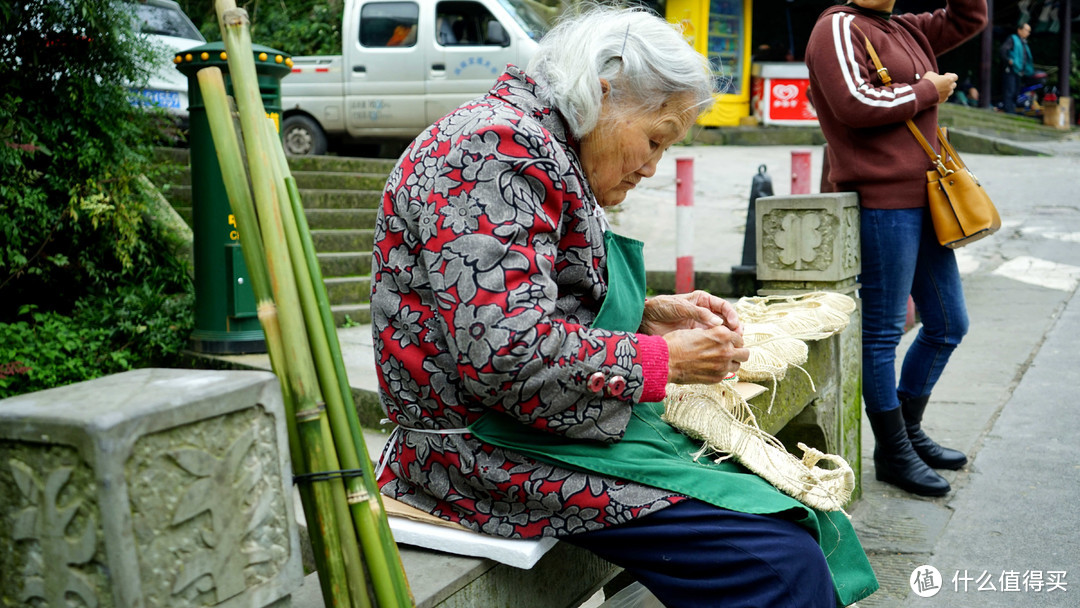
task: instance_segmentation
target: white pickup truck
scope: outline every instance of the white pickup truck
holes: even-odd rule
[[[343,56],[294,56],[292,72],[281,81],[283,118],[282,135],[286,153],[297,155],[325,153],[330,139],[380,143],[410,139],[461,103],[487,92],[508,63],[524,67],[534,52],[538,40],[548,29],[547,23],[523,0],[346,0],[342,26]]]

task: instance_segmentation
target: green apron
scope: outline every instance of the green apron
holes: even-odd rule
[[[680,433],[661,419],[663,403],[635,404],[623,440],[613,444],[574,440],[526,426],[503,414],[489,413],[470,425],[471,432],[486,442],[572,469],[598,473],[672,491],[725,509],[754,514],[775,514],[796,522],[808,529],[822,547],[830,569],[839,601],[844,607],[868,596],[878,588],[877,580],[850,522],[843,513],[817,511],[782,493],[766,481],[731,460],[715,463],[705,457],[695,463],[691,455],[700,451],[701,445]],[[592,326],[617,331],[635,332],[640,325],[644,309],[645,279],[642,243],[607,231],[605,235],[608,269],[608,293]]]

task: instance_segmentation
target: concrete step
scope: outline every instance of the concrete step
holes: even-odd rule
[[[381,191],[374,190],[316,189],[304,189],[299,192],[304,209],[377,209],[381,200]],[[190,207],[192,202],[192,190],[190,185],[168,184],[161,188],[163,194],[175,208]]]
[[[377,210],[373,209],[313,209],[305,209],[305,216],[310,230],[359,229],[373,229],[375,225]],[[189,226],[192,226],[193,214],[192,207],[188,205],[174,205],[174,208]]]
[[[299,189],[331,189],[354,190],[371,190],[382,191],[388,175],[375,173],[348,173],[321,171],[306,171],[304,172],[294,172],[293,176]]]
[[[345,229],[343,230],[310,230],[315,249],[319,252],[350,252],[373,251],[374,229]]]
[[[396,163],[396,159],[379,158],[341,157],[324,155],[316,156],[288,157],[287,161],[291,171],[331,171],[353,173],[376,173],[389,174]],[[161,164],[176,164],[186,166],[190,164],[190,152],[189,148],[159,147],[154,150],[154,158]]]
[[[372,258],[372,253],[368,251],[356,252],[316,253],[319,265],[324,278],[331,277],[356,276],[370,274]]]
[[[374,229],[377,210],[373,209],[315,209],[305,208],[305,216],[310,229]]]
[[[369,190],[382,191],[387,177],[386,173],[353,173],[330,171],[293,171],[292,175],[296,182],[299,189],[333,189],[356,190]],[[192,186],[191,174],[187,167],[182,165],[174,165],[164,171],[163,179],[170,183],[180,186]]]
[[[358,209],[377,209],[381,203],[382,193],[381,188],[377,190],[316,189],[305,189],[300,191],[301,199],[305,209],[319,208],[324,209],[345,209],[349,208]]]
[[[347,173],[367,173],[389,175],[397,161],[393,159],[362,158],[327,156],[303,156],[287,158],[291,172],[308,171],[325,171]]]
[[[334,317],[335,325],[340,328],[353,327],[357,325],[364,325],[370,331],[369,325],[371,321],[370,303],[364,303],[331,305],[331,311]],[[363,412],[362,421],[367,427],[375,428],[383,415],[378,405],[378,398],[377,393],[364,390],[362,395],[357,395],[357,389],[354,385],[354,397],[358,403],[358,410]],[[360,408],[361,401],[365,407]]]
[[[360,304],[369,302],[371,289],[369,276],[356,276],[354,277],[334,277],[324,278],[328,298],[332,306],[337,305]],[[359,322],[356,318],[352,321]]]

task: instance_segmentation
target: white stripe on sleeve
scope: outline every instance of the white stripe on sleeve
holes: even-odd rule
[[[832,22],[833,40],[839,66],[849,93],[857,100],[865,105],[877,107],[892,107],[915,102],[916,97],[911,85],[903,85],[880,89],[876,89],[862,79],[855,56],[856,48],[861,48],[860,52],[866,52],[863,47],[854,45],[852,41],[851,23],[855,19],[852,14],[840,12],[833,15]]]

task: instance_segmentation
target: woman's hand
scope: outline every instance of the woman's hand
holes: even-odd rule
[[[945,103],[953,93],[956,87],[958,78],[955,73],[951,73],[939,74],[932,71],[928,71],[923,76],[923,78],[931,81],[935,86],[939,95],[939,103]]]
[[[727,301],[700,290],[687,294],[657,296],[647,299],[639,332],[650,335],[665,335],[673,331],[687,329],[702,329],[721,326],[741,335],[742,331],[735,308]]]
[[[740,363],[749,360],[749,350],[743,347],[743,340],[740,334],[722,325],[719,325],[705,329],[687,329],[672,331],[663,336],[668,345],[669,357],[668,382],[681,384],[702,383],[717,383],[739,370]]]

